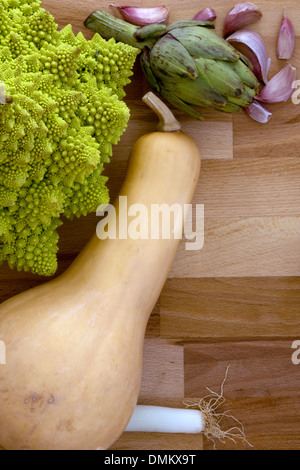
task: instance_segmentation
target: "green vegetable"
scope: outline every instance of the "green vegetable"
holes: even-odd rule
[[[81,33],[75,36],[70,25],[59,31],[53,17],[42,8],[40,0],[2,0],[0,4],[0,226],[0,263],[8,262],[10,267],[47,276],[53,275],[57,268],[58,237],[57,228],[62,224],[61,215],[70,219],[96,211],[97,207],[109,201],[107,178],[102,175],[104,163],[109,162],[112,151],[112,145],[117,143],[126,128],[130,111],[122,100],[125,95],[123,88],[129,81],[138,50],[114,40],[106,41],[97,34],[88,42]]]
[[[141,64],[145,75],[152,89],[162,95],[172,105],[194,117],[202,119],[201,115],[195,107],[202,107],[232,113],[241,112],[243,108],[249,106],[252,102],[259,89],[259,83],[252,71],[252,67],[248,60],[244,57],[226,41],[218,36],[213,30],[214,26],[212,22],[198,21],[183,21],[175,23],[167,27],[162,25],[158,35],[157,24],[139,28],[99,10],[91,14],[84,23],[86,27],[98,32],[104,36],[125,42],[143,51],[141,55]]]

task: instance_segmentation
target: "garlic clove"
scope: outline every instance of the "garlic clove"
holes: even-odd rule
[[[193,20],[204,21],[214,21],[217,17],[215,10],[214,10],[211,8],[206,8],[202,10],[193,18]]]
[[[227,38],[227,41],[240,52],[244,55],[249,59],[253,66],[253,73],[261,80],[266,84],[268,80],[268,75],[271,63],[271,60],[268,55],[265,43],[262,37],[257,33],[251,30],[244,29],[235,32]]]
[[[147,7],[121,6],[117,6],[112,4],[111,6],[115,7],[122,15],[125,20],[134,25],[139,26],[146,26],[151,24],[160,23],[166,23],[169,15],[169,8],[165,6],[151,7]]]
[[[256,22],[260,20],[262,16],[262,12],[255,4],[247,2],[243,2],[235,5],[229,12],[226,17],[224,25],[224,38],[239,30],[245,26]]]
[[[284,12],[282,21],[279,33],[277,47],[277,55],[279,59],[286,59],[286,60],[290,59],[294,51],[295,43],[295,33],[294,28],[291,22]]]
[[[244,110],[249,117],[250,117],[254,120],[260,123],[266,123],[271,119],[272,115],[271,111],[264,105],[261,103],[255,100],[253,100],[252,104],[245,108],[244,109]]]
[[[261,101],[267,103],[278,103],[287,101],[292,95],[295,89],[294,83],[297,77],[297,73],[296,68],[288,64],[268,82],[256,98],[256,100]]]

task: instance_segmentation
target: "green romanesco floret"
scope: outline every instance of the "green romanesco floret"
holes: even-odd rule
[[[1,258],[3,262],[7,261],[11,269],[17,268],[18,270],[22,270],[45,276],[51,276],[57,269],[58,236],[57,229],[62,223],[59,219],[54,218],[50,226],[45,229],[40,223],[33,232],[25,223],[16,223],[14,232],[9,232],[9,238],[2,242],[0,246]]]
[[[104,164],[110,161],[113,145],[117,144],[126,128],[129,118],[129,109],[122,100],[125,96],[124,87],[129,83],[138,50],[127,45],[110,40],[106,41],[96,33],[92,40],[86,40],[82,33],[74,35],[71,24],[60,30],[51,14],[42,8],[40,0],[0,0],[0,90],[5,91],[5,101],[1,96],[0,113],[0,264],[7,262],[12,269],[22,270],[45,276],[52,276],[57,271],[58,236],[57,229],[62,223],[62,216],[72,219],[96,211],[99,206],[109,202],[107,179],[103,174]]]

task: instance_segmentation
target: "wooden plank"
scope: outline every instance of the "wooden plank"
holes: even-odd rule
[[[293,339],[283,340],[230,341],[226,342],[194,343],[185,344],[184,348],[185,370],[185,396],[205,396],[207,387],[215,391],[218,383],[222,384],[222,378],[228,366],[230,366],[228,376],[224,390],[224,396],[230,398],[269,397],[298,396],[300,387],[299,366],[293,365],[292,358],[293,350],[292,348]]]
[[[162,337],[177,338],[195,338],[212,339],[216,338],[227,339],[252,339],[273,337],[282,338],[290,336],[300,337],[300,320],[299,315],[300,293],[300,278],[268,277],[270,278],[222,278],[168,279],[160,298],[160,329]]]
[[[205,238],[204,247],[199,251],[185,251],[185,242],[181,243],[172,267],[169,277],[242,277],[271,276],[300,276],[300,253],[299,249],[300,217],[268,217],[246,218],[206,218],[205,220]]]
[[[231,161],[207,161],[203,162],[200,179],[194,199],[194,204],[204,204],[206,217],[239,217],[300,216],[300,188],[299,184],[300,172],[300,159],[297,152],[294,157],[284,158],[274,156],[262,158],[260,154],[246,159],[235,159]]]
[[[152,398],[157,399],[172,397],[175,398],[183,398],[184,394],[184,372],[183,345],[170,341],[158,339],[146,339],[144,347],[143,370],[143,375],[140,396],[140,400]]]

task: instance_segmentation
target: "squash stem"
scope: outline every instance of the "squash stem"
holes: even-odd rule
[[[149,92],[143,97],[143,101],[155,112],[159,119],[159,123],[157,127],[158,130],[164,132],[173,132],[181,130],[181,124],[177,120],[171,111],[166,104],[161,101],[153,92]]]

